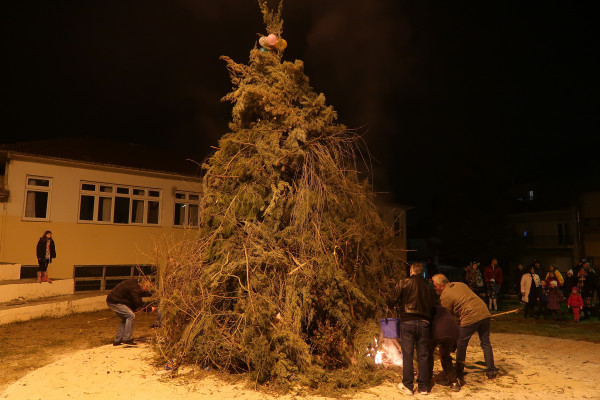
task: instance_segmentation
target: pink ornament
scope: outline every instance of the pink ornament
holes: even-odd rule
[[[275,46],[277,43],[277,36],[274,34],[269,34],[266,39],[268,45],[273,46]]]

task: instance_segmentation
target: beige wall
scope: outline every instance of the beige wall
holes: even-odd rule
[[[52,230],[58,256],[49,269],[50,276],[57,278],[72,278],[74,265],[144,264],[153,263],[152,252],[155,240],[165,236],[176,238],[184,236],[185,230],[173,227],[174,197],[175,190],[200,192],[200,183],[189,178],[178,178],[170,175],[98,166],[37,159],[22,156],[12,157],[6,169],[5,184],[10,193],[9,200],[0,209],[0,261],[33,265],[37,264],[35,249],[38,240],[45,230]],[[115,184],[132,185],[162,190],[159,226],[148,226],[112,224],[97,224],[78,221],[80,180]],[[26,175],[33,175],[52,178],[48,221],[28,221],[23,219]]]

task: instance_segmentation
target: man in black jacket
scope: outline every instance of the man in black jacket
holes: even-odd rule
[[[133,331],[135,318],[135,311],[143,310],[146,311],[154,311],[155,307],[148,306],[143,302],[142,297],[148,290],[150,285],[149,281],[139,281],[136,279],[129,279],[121,282],[116,286],[112,290],[108,295],[106,301],[109,308],[115,312],[117,316],[121,318],[121,322],[118,329],[116,337],[113,343],[114,346],[124,344],[135,345],[134,341],[131,337]]]
[[[430,324],[435,303],[435,296],[432,289],[423,276],[423,264],[417,263],[410,266],[410,277],[399,282],[397,286],[397,299],[401,324],[401,333],[400,342],[403,358],[403,382],[397,386],[403,394],[413,395],[414,380],[413,359],[415,345],[417,353],[418,373],[417,381],[418,391],[422,394],[427,394],[429,390],[430,374],[428,366],[428,344],[430,336]]]

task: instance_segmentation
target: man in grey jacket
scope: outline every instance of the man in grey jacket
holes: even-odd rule
[[[489,380],[495,378],[497,369],[494,364],[493,352],[490,340],[490,321],[491,315],[486,305],[481,298],[476,295],[466,284],[458,282],[450,282],[444,274],[438,274],[433,277],[434,288],[439,295],[440,293],[440,301],[442,306],[449,310],[451,314],[458,318],[460,322],[460,327],[459,338],[457,343],[456,360],[456,370],[458,378],[464,382],[464,370],[467,346],[472,335],[477,331],[480,341],[483,350],[486,367],[486,375]]]

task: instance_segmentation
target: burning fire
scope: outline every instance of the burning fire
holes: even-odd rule
[[[385,366],[383,367],[392,366],[403,366],[402,358],[402,354],[396,339],[384,338],[380,341],[376,338],[374,338],[374,347],[368,348],[366,349],[370,352],[366,356],[373,356],[375,364]]]

